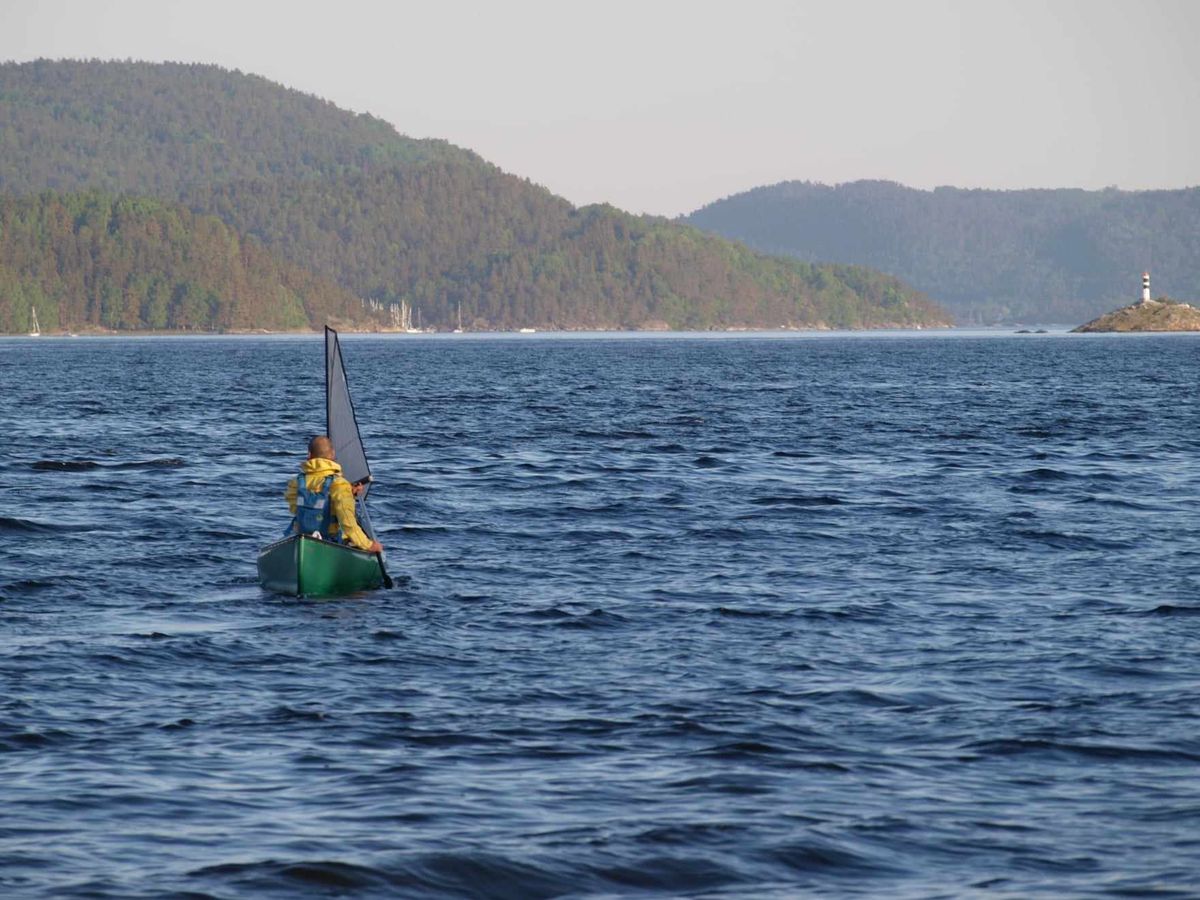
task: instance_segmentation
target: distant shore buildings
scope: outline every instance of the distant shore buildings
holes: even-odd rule
[[[1142,278],[1142,293],[1141,302],[1146,303],[1151,300],[1150,287],[1150,275],[1148,271],[1144,271]]]

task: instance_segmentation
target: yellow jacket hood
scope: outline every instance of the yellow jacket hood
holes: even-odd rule
[[[329,475],[338,476],[342,475],[341,465],[329,459],[319,458],[309,458],[304,461],[301,467],[301,472],[306,476],[306,480],[317,478],[323,479]]]

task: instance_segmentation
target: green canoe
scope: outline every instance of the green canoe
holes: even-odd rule
[[[268,591],[298,596],[335,596],[380,588],[385,574],[379,555],[304,534],[290,536],[266,547],[259,553],[257,564],[260,584]]]

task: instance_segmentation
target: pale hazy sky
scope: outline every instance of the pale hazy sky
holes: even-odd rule
[[[750,187],[793,179],[834,183],[880,177],[915,186],[1154,188],[1200,185],[1200,0],[824,0],[728,0],[720,2],[664,0],[360,2],[356,0],[0,0],[0,59],[82,58],[202,61],[255,73],[389,121],[405,135],[448,139],[579,204],[606,201],[629,211],[676,215]]]

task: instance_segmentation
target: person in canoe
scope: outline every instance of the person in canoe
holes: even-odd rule
[[[355,498],[363,489],[363,485],[351,485],[342,475],[341,466],[334,461],[335,452],[329,436],[318,435],[309,442],[307,460],[302,464],[300,474],[289,481],[284,495],[290,511],[294,515],[293,530],[300,533],[320,532],[328,540],[341,541],[359,549],[375,553],[382,552],[382,545],[368,536],[358,524],[355,512]]]

